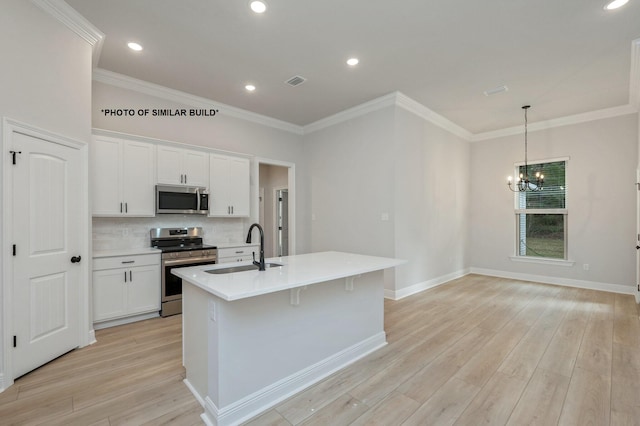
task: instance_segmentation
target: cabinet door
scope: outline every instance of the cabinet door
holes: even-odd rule
[[[183,149],[164,146],[157,146],[157,182],[164,184],[184,184],[184,173],[182,165],[182,161]]]
[[[230,201],[228,197],[228,190],[230,177],[228,175],[228,157],[212,154],[210,157],[210,169],[209,200],[209,216],[228,216],[230,213]]]
[[[128,301],[128,314],[135,314],[160,310],[161,286],[160,267],[156,265],[154,266],[149,266],[130,268],[130,275],[128,275],[127,289]]]
[[[130,141],[123,141],[123,147],[122,164],[123,200],[125,203],[125,214],[128,216],[155,216],[155,146],[147,143]]]
[[[92,204],[92,215],[120,215],[120,205],[123,201],[121,198],[121,173],[120,168],[121,142],[116,139],[95,137],[91,146],[91,150]]]
[[[228,198],[232,208],[231,212],[233,216],[249,216],[250,212],[250,163],[248,159],[240,158],[230,158],[228,162],[228,175],[229,177],[227,181],[229,185],[228,192]]]
[[[197,186],[208,187],[209,183],[209,154],[196,151],[187,151],[189,150],[183,152],[183,172],[185,176],[185,184],[192,186]]]
[[[125,316],[127,313],[127,293],[124,280],[125,269],[110,269],[110,270],[93,271],[93,312],[94,322]]]

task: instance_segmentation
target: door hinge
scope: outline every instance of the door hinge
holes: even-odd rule
[[[20,154],[23,152],[19,151],[15,151],[11,150],[12,151],[9,151],[12,156],[12,164],[15,165],[16,165],[16,154]]]
[[[12,248],[12,252],[13,256],[16,256],[17,252],[17,248],[15,244],[13,244]]]
[[[17,346],[17,337],[15,334],[13,337],[13,347],[16,348]]]

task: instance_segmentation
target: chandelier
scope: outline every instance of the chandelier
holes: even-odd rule
[[[511,176],[508,177],[508,186],[511,191],[515,192],[536,191],[540,191],[543,189],[544,177],[540,172],[535,172],[535,179],[531,180],[529,176],[529,169],[527,161],[527,144],[528,140],[527,125],[527,111],[530,107],[530,105],[526,105],[521,108],[524,109],[525,125],[525,150],[524,173],[519,173],[519,179],[514,183]]]

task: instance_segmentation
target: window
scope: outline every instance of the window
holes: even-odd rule
[[[517,175],[524,174],[535,176],[536,172],[540,172],[544,177],[543,189],[539,191],[516,192],[515,208],[516,224],[516,256],[538,258],[567,260],[567,220],[568,212],[566,206],[566,160],[553,160],[553,161],[530,164],[527,172],[523,165],[517,167]]]

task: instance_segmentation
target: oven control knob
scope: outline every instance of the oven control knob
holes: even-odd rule
[[[194,253],[195,252],[189,252],[189,256],[192,257],[193,257]]]

